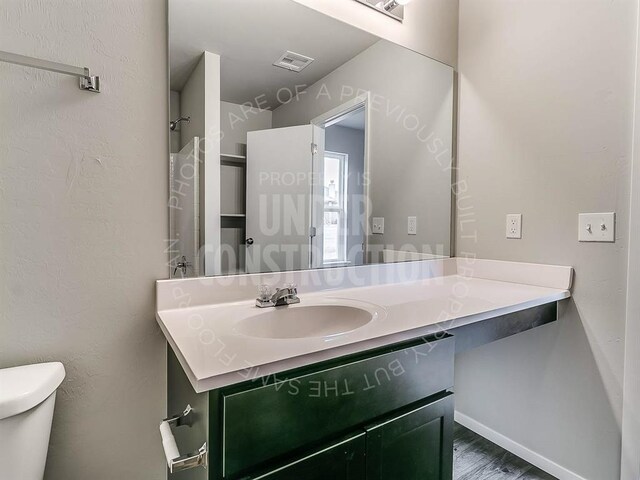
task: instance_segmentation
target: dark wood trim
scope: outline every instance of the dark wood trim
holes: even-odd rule
[[[553,322],[557,320],[557,301],[501,316],[492,318],[467,325],[447,330],[447,332],[455,337],[455,353],[460,353],[492,342],[507,337]]]

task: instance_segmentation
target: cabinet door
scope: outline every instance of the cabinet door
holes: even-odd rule
[[[267,473],[248,477],[257,480],[324,480],[328,479],[337,480],[363,480],[365,476],[365,434],[361,433],[345,440],[301,458]]]
[[[451,480],[453,467],[453,417],[454,411],[453,394],[448,394],[438,400],[367,428],[366,446],[367,464],[366,480],[386,480],[391,479],[414,480]]]

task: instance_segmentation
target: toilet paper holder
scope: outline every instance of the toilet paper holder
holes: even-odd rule
[[[171,428],[173,426],[191,426],[193,419],[193,408],[189,404],[181,414],[166,418],[160,424],[160,431],[162,439],[162,443],[167,463],[170,473],[201,466],[206,468],[207,464],[207,445],[206,441],[196,452],[181,455],[178,448],[173,434]]]

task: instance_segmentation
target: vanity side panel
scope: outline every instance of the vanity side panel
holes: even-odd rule
[[[208,392],[197,394],[190,383],[179,362],[171,348],[167,345],[167,416],[172,416],[183,412],[186,406],[190,404],[193,409],[192,416],[192,426],[173,427],[172,430],[178,447],[182,455],[192,452],[196,452],[208,438],[209,412]],[[171,480],[208,480],[208,469],[199,467],[170,474],[167,469],[167,478]],[[160,444],[160,436],[158,432],[158,441]],[[212,447],[208,445],[210,453]]]

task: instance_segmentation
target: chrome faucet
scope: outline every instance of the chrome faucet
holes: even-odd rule
[[[294,284],[287,284],[282,288],[277,289],[272,295],[269,286],[265,285],[259,285],[258,292],[259,296],[256,300],[256,306],[260,308],[284,306],[300,303],[300,299],[297,295],[297,286]]]

